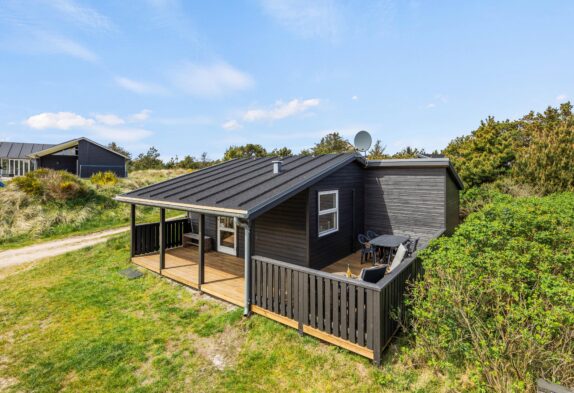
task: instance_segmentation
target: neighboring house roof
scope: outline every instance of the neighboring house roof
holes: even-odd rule
[[[448,173],[453,179],[460,190],[464,188],[462,181],[448,158],[415,158],[413,159],[396,159],[374,160],[367,161],[367,167],[436,167],[447,168]]]
[[[42,150],[37,151],[28,155],[32,158],[37,158],[56,153],[78,146],[79,142],[83,140],[100,147],[117,155],[127,159],[126,156],[98,143],[84,137],[79,138],[68,141],[55,145],[48,145],[48,147]]]
[[[22,143],[17,142],[0,142],[0,158],[17,159],[27,159],[29,154],[37,152],[51,147],[54,145],[48,144]]]
[[[314,156],[297,156],[282,158],[282,172],[274,175],[272,162],[279,159],[275,157],[236,159],[130,192],[116,197],[119,201],[184,209],[207,213],[217,213],[246,218],[254,218],[301,191],[333,172],[354,161],[364,161],[359,155],[346,153],[347,154],[331,154]]]

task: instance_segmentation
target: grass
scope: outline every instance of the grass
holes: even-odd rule
[[[243,318],[241,309],[212,299],[147,272],[139,279],[129,281],[117,273],[130,265],[128,235],[121,235],[103,244],[0,274],[0,387],[9,391],[52,392],[56,391],[73,392],[169,392],[192,391],[210,392],[231,391],[243,392],[334,391],[447,391],[458,384],[458,375],[435,375],[427,369],[418,369],[409,362],[407,352],[395,345],[387,353],[383,368],[377,368],[366,359],[309,337],[300,337],[296,331],[262,317]]]
[[[119,180],[117,184],[102,187],[93,185],[89,180],[80,180],[90,191],[87,195],[80,198],[58,202],[47,202],[26,193],[11,184],[0,190],[0,251],[65,237],[71,234],[85,234],[126,225],[129,223],[129,205],[112,200],[116,195],[189,172],[184,170],[148,170],[130,173],[128,178]],[[159,220],[159,209],[150,207],[137,207],[138,222],[151,222]],[[167,210],[166,217],[171,218],[183,213]]]

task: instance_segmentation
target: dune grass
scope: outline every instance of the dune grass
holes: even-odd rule
[[[18,188],[17,184],[10,184],[5,188],[0,189],[0,250],[16,248],[43,241],[52,240],[68,236],[72,234],[84,234],[122,226],[129,224],[129,205],[112,200],[116,195],[189,172],[184,170],[147,170],[130,173],[128,177],[108,186],[100,186],[93,184],[88,180],[73,178],[86,190],[81,196],[61,201],[48,201]],[[143,207],[138,207],[138,222],[150,222],[159,220],[159,208]],[[169,218],[183,214],[178,211],[167,211],[165,215]]]
[[[418,369],[409,362],[408,353],[395,345],[386,354],[383,368],[378,368],[366,359],[309,337],[300,337],[296,331],[259,316],[244,319],[241,309],[207,297],[148,272],[141,279],[127,280],[117,273],[130,265],[128,235],[122,235],[103,244],[43,261],[0,277],[0,390],[42,392],[170,392],[193,391],[209,392],[232,391],[244,392],[339,391],[418,391],[422,392],[447,391],[460,384],[459,376],[436,375],[425,369]]]

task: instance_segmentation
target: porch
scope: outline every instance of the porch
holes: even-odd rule
[[[204,280],[202,284],[199,283],[199,253],[197,247],[179,247],[172,249],[166,250],[164,267],[160,273],[159,260],[159,253],[132,257],[133,263],[162,275],[175,281],[201,291],[238,306],[244,307],[244,264],[243,259],[222,253],[213,251],[205,253]]]
[[[240,307],[244,307],[244,260],[240,258],[214,251],[205,252],[204,283],[199,286],[199,253],[197,247],[180,247],[166,250],[165,259],[165,267],[160,271],[162,275],[175,281],[206,293]],[[362,268],[371,266],[367,263],[360,264],[360,250],[322,269],[322,271],[339,275],[345,275],[348,265],[353,275],[358,276]],[[159,252],[132,257],[132,263],[154,272],[160,274],[159,259]]]

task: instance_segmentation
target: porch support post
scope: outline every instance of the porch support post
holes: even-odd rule
[[[131,255],[132,259],[135,255],[136,251],[136,206],[135,204],[131,204],[130,215],[131,237]]]
[[[200,213],[199,218],[199,232],[198,249],[199,253],[198,270],[198,284],[200,290],[202,285],[205,281],[205,215]]]
[[[244,227],[244,239],[245,243],[244,250],[244,302],[244,316],[251,316],[251,300],[250,296],[251,292],[251,222],[249,219]]]
[[[159,231],[160,263],[160,274],[163,269],[165,269],[165,252],[166,248],[165,229],[165,210],[164,208],[160,208],[160,224]]]

